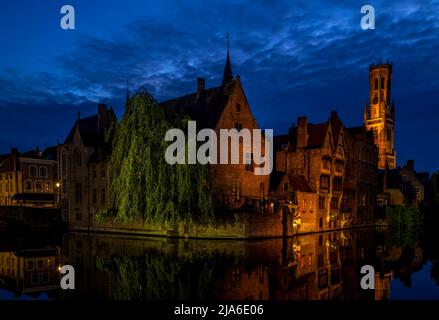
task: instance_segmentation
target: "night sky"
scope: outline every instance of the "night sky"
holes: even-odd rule
[[[368,99],[368,67],[370,63],[389,60],[393,62],[392,94],[396,107],[396,147],[398,165],[414,158],[418,171],[439,169],[439,110],[438,106],[439,94],[439,1],[275,1],[165,1],[103,1],[16,0],[0,2],[0,153],[7,153],[11,147],[18,147],[20,151],[64,141],[80,109],[82,117],[95,113],[98,101],[113,106],[120,118],[123,113],[127,79],[132,92],[142,85],[160,101],[195,91],[197,76],[205,77],[207,87],[220,85],[226,54],[226,33],[231,35],[231,57],[234,74],[240,74],[250,104],[260,127],[274,129],[276,134],[283,134],[299,115],[307,115],[310,122],[321,122],[328,118],[331,110],[336,109],[346,126],[362,125],[364,104]],[[65,4],[74,5],[76,12],[76,30],[61,30],[60,25],[60,7]],[[375,6],[376,30],[361,30],[360,6],[367,3]]]

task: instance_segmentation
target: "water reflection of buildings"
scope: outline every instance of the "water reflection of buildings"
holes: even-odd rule
[[[23,295],[38,296],[44,292],[50,295],[56,292],[59,286],[60,278],[59,268],[61,257],[60,247],[53,247],[55,248],[33,249],[29,250],[9,251],[0,252],[0,287],[13,292],[16,297]]]
[[[423,265],[422,248],[399,247],[389,242],[389,236],[383,233],[357,230],[308,235],[293,238],[256,241],[171,241],[163,239],[145,240],[71,234],[65,239],[63,264],[74,264],[77,275],[77,291],[66,294],[64,298],[71,299],[92,297],[96,299],[176,299],[277,300],[291,300],[302,299],[323,300],[346,299],[359,300],[390,299],[390,282],[395,275],[403,281]],[[360,285],[360,269],[365,264],[374,265],[376,272],[376,290],[361,290]]]

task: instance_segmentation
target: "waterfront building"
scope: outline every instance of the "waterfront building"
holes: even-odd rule
[[[0,206],[15,206],[38,207],[45,207],[54,208],[58,206],[57,194],[59,185],[57,170],[57,156],[56,147],[50,147],[41,152],[38,148],[27,152],[20,153],[17,148],[12,148],[9,154],[0,156]]]

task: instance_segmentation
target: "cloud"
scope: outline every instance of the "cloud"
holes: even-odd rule
[[[194,91],[197,76],[205,77],[209,86],[219,85],[225,58],[225,33],[232,33],[231,52],[234,72],[240,74],[253,110],[261,126],[276,128],[278,133],[285,131],[298,115],[308,115],[313,122],[327,119],[330,109],[337,108],[348,126],[361,124],[363,106],[368,97],[368,65],[381,59],[390,59],[394,62],[393,95],[397,103],[398,126],[404,127],[409,124],[413,108],[407,101],[417,104],[416,110],[438,116],[436,107],[439,64],[435,53],[439,52],[438,15],[439,5],[437,1],[421,4],[415,1],[402,1],[390,4],[384,1],[375,1],[376,30],[363,31],[360,27],[360,8],[363,2],[341,1],[275,1],[216,1],[202,6],[197,2],[165,2],[142,18],[116,25],[106,33],[82,36],[68,56],[59,51],[52,57],[52,68],[39,73],[27,74],[25,70],[2,68],[0,72],[0,106],[6,107],[11,103],[21,103],[20,110],[31,110],[39,105],[45,106],[49,114],[55,110],[100,102],[114,104],[120,115],[122,111],[127,79],[131,89],[144,85],[159,101]],[[422,139],[429,142],[432,136],[439,136],[439,129],[432,128]]]

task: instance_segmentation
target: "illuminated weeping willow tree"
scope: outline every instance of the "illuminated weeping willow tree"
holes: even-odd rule
[[[181,222],[209,223],[213,215],[209,166],[180,164],[170,165],[165,161],[165,151],[168,145],[164,138],[168,129],[177,127],[184,130],[189,118],[180,118],[171,122],[166,119],[164,110],[145,90],[141,89],[128,101],[126,111],[116,129],[111,160],[111,180],[110,197],[111,209],[102,214],[100,218],[107,215],[111,210],[119,222],[128,222],[140,218],[147,222],[166,223],[175,224]]]

